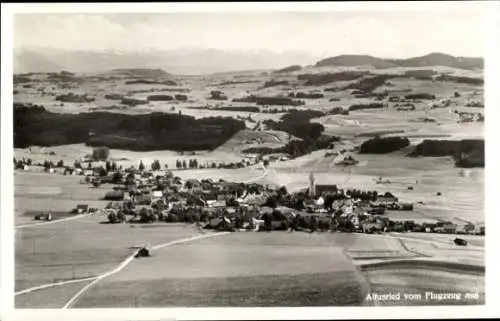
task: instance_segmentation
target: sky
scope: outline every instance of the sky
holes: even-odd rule
[[[182,48],[202,48],[246,50],[299,51],[315,56],[329,56],[343,54],[366,54],[386,58],[405,58],[439,52],[460,56],[483,56],[484,17],[480,11],[468,10],[434,10],[430,11],[416,11],[307,12],[171,13],[148,14],[143,13],[101,14],[16,14],[14,18],[14,48],[45,47],[72,50],[112,50],[116,51],[167,50]]]

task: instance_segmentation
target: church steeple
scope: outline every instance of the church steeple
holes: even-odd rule
[[[315,178],[313,172],[311,172],[309,178],[310,183],[309,186],[309,194],[310,196],[314,196],[315,194]]]

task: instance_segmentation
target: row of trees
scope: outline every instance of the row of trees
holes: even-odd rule
[[[190,159],[187,164],[186,160],[180,161],[182,160],[177,160],[176,163],[176,168],[179,169],[193,168],[197,168],[199,167],[198,160],[196,159]]]
[[[150,166],[150,167],[152,171],[158,171],[162,168],[160,163],[159,160],[154,160]],[[146,168],[144,164],[141,159],[138,167],[139,171],[144,171]],[[166,169],[168,169],[168,164],[165,164],[164,167]]]

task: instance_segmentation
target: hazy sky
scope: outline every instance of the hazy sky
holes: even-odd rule
[[[14,48],[29,47],[46,47],[77,50],[121,50],[172,49],[187,47],[226,49],[265,49],[275,51],[303,51],[315,56],[322,56],[342,54],[368,54],[381,57],[402,58],[436,52],[441,52],[462,56],[482,56],[484,30],[482,14],[478,11],[435,11],[424,12],[321,12],[211,13],[113,14],[16,14],[14,22]]]

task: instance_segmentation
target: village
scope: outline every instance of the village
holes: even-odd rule
[[[89,184],[89,188],[109,187],[102,200],[110,201],[105,208],[91,208],[86,204],[79,204],[71,212],[76,215],[102,215],[110,224],[123,223],[153,223],[157,222],[193,224],[200,229],[212,229],[220,231],[302,231],[311,233],[322,232],[367,233],[412,232],[481,235],[485,234],[484,225],[478,226],[470,222],[459,224],[442,220],[419,221],[394,219],[386,214],[392,211],[413,211],[415,204],[401,201],[390,192],[364,191],[350,188],[346,189],[333,184],[316,184],[314,173],[310,173],[308,188],[290,194],[284,186],[273,188],[255,183],[230,182],[221,179],[217,181],[210,179],[183,179],[173,174],[171,170],[163,169],[159,161],[155,160],[148,170],[141,160],[138,167],[125,168],[105,159],[110,152],[105,148],[95,148],[93,154],[75,161],[72,167],[65,164],[61,161],[56,164],[47,161],[33,165],[31,159],[14,160],[15,170],[30,171],[32,167],[41,166],[48,175],[72,175],[81,177],[80,184]],[[49,210],[34,216],[35,220],[52,220],[56,219]],[[177,161],[177,169],[187,168],[186,162]],[[189,160],[189,168],[199,168],[195,160]],[[269,159],[259,163],[264,171],[269,164]],[[104,165],[95,166],[100,160]],[[380,176],[378,181],[383,182]]]

